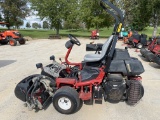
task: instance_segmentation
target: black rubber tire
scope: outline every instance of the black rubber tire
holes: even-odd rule
[[[17,45],[17,41],[14,39],[12,38],[9,40],[9,44],[12,46],[16,46]]]
[[[145,57],[145,53],[148,51],[144,48],[142,48],[141,47],[140,52],[143,57]]]
[[[53,105],[57,111],[63,114],[71,114],[76,112],[80,105],[80,101],[79,96],[76,90],[68,86],[63,86],[65,87],[62,87],[56,91],[55,95],[53,97]],[[58,103],[59,99],[64,97],[70,100],[71,104],[71,107],[69,109],[65,110],[60,107]]]
[[[155,55],[151,52],[147,52],[145,55],[146,59],[150,61],[151,62],[153,62],[155,57]]]
[[[20,38],[19,41],[20,46],[21,45],[25,44],[25,42],[26,42],[24,38]]]
[[[142,82],[140,82],[136,80],[129,80],[129,82],[128,87],[129,87],[126,94],[127,94],[127,98],[126,103],[131,106],[132,106],[136,105],[139,101],[144,95],[144,89],[141,83]]]
[[[0,43],[1,45],[5,45],[8,44],[8,40],[1,40]]]
[[[154,61],[156,63],[159,65],[160,65],[160,57],[159,56],[155,56]]]
[[[140,49],[144,46],[140,43],[138,43],[136,46],[136,48]]]

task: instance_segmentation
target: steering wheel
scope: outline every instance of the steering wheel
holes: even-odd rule
[[[74,36],[72,34],[68,34],[68,36],[73,43],[79,46],[81,45],[80,41]]]

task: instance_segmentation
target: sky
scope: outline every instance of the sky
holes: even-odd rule
[[[21,25],[21,28],[26,28],[26,23],[29,22],[32,27],[32,23],[36,22],[42,24],[42,22],[39,17],[40,16],[32,15],[28,17],[25,18],[27,19],[24,19],[24,23],[22,27]],[[30,8],[31,8],[31,4],[29,3],[26,5]],[[38,11],[33,11],[33,14],[36,14],[37,12]]]
[[[37,23],[41,23],[42,25],[42,22],[39,17],[35,15],[30,15],[32,16],[26,17],[26,19],[24,21],[23,27],[22,25],[21,28],[26,28],[26,23],[29,22],[32,27],[32,23],[37,22]]]

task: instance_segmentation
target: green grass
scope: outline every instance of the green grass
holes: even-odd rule
[[[143,33],[147,35],[149,37],[151,37],[154,29],[153,27],[147,27],[142,31],[138,33]],[[158,27],[157,35],[159,35],[160,31],[160,27]]]
[[[30,29],[21,29],[19,30],[22,35],[24,36],[28,36],[32,38],[36,38],[43,39],[48,38],[50,34],[54,34],[57,32],[54,30],[46,30]],[[78,37],[89,37],[91,35],[91,31],[95,29],[90,29],[89,31],[87,30],[60,30],[60,36],[65,37],[67,37],[68,34],[72,34]],[[109,37],[111,35],[113,28],[109,27],[111,28],[106,28],[100,29],[100,35],[101,39],[103,37]],[[148,27],[146,28],[142,31],[138,33],[142,33],[147,34],[148,37],[151,37],[152,36],[153,28],[154,27]],[[157,36],[160,32],[160,29],[159,27],[157,34]]]
[[[32,38],[49,38],[47,37],[51,34],[56,34],[56,31],[54,30],[35,30],[33,29],[29,30],[25,29],[21,29],[19,30],[22,35],[23,33],[23,36],[30,36]],[[67,37],[68,34],[72,34],[78,37],[89,37],[91,34],[91,32],[93,29],[88,30],[90,31],[86,30],[60,30],[60,36],[65,37]],[[113,28],[108,28],[110,29],[106,28],[103,28],[105,29],[100,29],[100,36],[103,37],[107,37],[111,35],[112,31]]]

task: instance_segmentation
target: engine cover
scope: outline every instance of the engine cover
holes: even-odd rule
[[[121,101],[125,92],[126,88],[126,86],[123,79],[122,80],[122,76],[120,75],[115,74],[114,76],[114,74],[110,74],[108,78],[108,80],[105,84],[104,87],[105,93],[104,97],[105,101],[107,101],[113,103],[117,103]]]
[[[43,73],[46,73],[43,75],[46,75],[50,77],[59,77],[60,72],[64,69],[66,69],[66,66],[62,65],[55,61],[53,61],[53,63],[48,65],[43,68]]]

